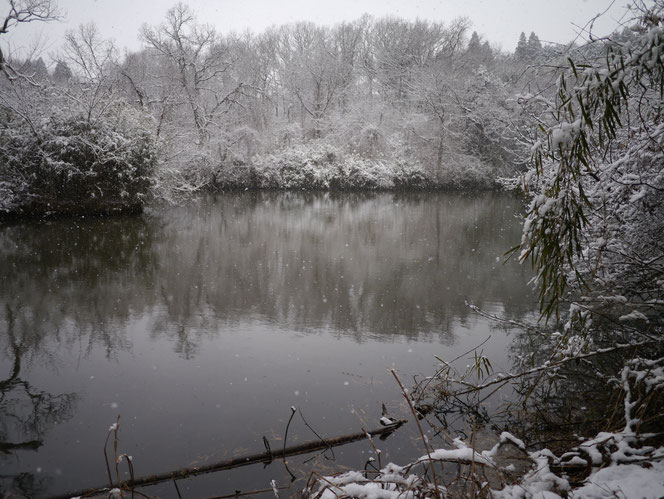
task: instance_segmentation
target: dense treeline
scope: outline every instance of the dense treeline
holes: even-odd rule
[[[367,189],[414,188],[494,188],[497,177],[512,176],[524,167],[528,149],[523,140],[526,130],[515,95],[523,86],[522,72],[532,62],[555,55],[532,33],[527,41],[524,33],[515,54],[502,54],[480,38],[463,18],[446,23],[365,17],[330,27],[303,22],[269,29],[260,34],[219,34],[213,27],[199,22],[190,7],[179,3],[168,11],[163,24],[141,27],[142,50],[121,56],[112,42],[101,39],[94,25],[84,25],[66,35],[66,43],[50,71],[42,59],[8,60],[2,63],[0,129],[2,163],[0,167],[1,210],[8,211],[45,211],[77,206],[80,211],[134,207],[152,196],[169,199],[206,188]],[[44,18],[54,13],[37,10],[53,3],[34,0],[18,2],[30,16]],[[17,13],[11,10],[4,27],[20,29]]]

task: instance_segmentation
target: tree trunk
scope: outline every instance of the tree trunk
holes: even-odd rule
[[[441,130],[441,135],[439,139],[439,143],[438,148],[437,155],[436,170],[438,174],[442,169],[442,164],[444,148],[444,138],[443,133]]]

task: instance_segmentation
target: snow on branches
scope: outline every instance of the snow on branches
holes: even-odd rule
[[[664,28],[661,22],[664,4],[658,2],[651,10],[644,13],[633,27],[603,44],[601,56],[577,64],[569,58],[569,69],[560,75],[555,102],[544,102],[534,97],[525,101],[542,109],[541,134],[532,149],[532,169],[527,178],[533,192],[524,227],[520,259],[530,258],[537,273],[543,315],[548,317],[558,313],[559,305],[569,291],[578,294],[600,286],[612,286],[650,311],[660,311],[664,250],[659,235],[664,227],[664,125],[662,121],[662,89],[664,85]]]

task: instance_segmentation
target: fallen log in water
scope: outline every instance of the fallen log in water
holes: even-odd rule
[[[166,481],[180,479],[216,471],[231,469],[258,463],[269,463],[275,459],[282,459],[286,457],[308,453],[327,448],[338,446],[365,438],[368,432],[369,436],[384,435],[391,433],[404,424],[407,420],[398,420],[393,424],[369,431],[364,431],[357,433],[308,442],[277,450],[272,450],[268,448],[265,452],[223,460],[209,465],[187,468],[183,468],[173,471],[141,477],[125,481],[115,487],[128,490],[138,487],[157,484]],[[112,490],[107,486],[101,486],[72,492],[53,497],[53,499],[60,499],[89,496],[106,492]]]

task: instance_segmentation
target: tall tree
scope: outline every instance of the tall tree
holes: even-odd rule
[[[335,42],[328,28],[318,27],[311,23],[301,22],[283,29],[280,46],[280,56],[284,64],[282,77],[287,87],[297,100],[301,109],[301,117],[303,128],[308,117],[312,121],[312,138],[321,138],[323,122],[332,108],[336,97],[340,93],[344,78],[344,72],[340,63]]]
[[[468,43],[468,51],[471,52],[476,52],[480,50],[481,49],[481,45],[480,38],[477,32],[478,31],[473,31],[473,32],[470,39]]]
[[[106,106],[116,87],[116,70],[118,63],[118,52],[113,42],[103,39],[94,23],[88,23],[66,33],[63,59],[67,61],[74,70],[78,86],[79,96],[78,101],[84,108],[85,113],[89,122],[104,114]]]
[[[141,28],[141,37],[150,50],[163,59],[162,77],[175,79],[182,94],[201,143],[209,140],[209,128],[219,114],[227,110],[234,102],[234,96],[241,88],[241,84],[233,88],[229,89],[219,84],[222,76],[232,67],[233,61],[229,60],[227,50],[213,27],[199,24],[193,11],[186,4],[179,3],[167,12],[165,22],[156,28],[145,25]]]
[[[538,36],[532,31],[529,36],[527,44],[529,57],[537,57],[542,49],[542,45]]]
[[[515,55],[517,59],[522,60],[522,61],[528,59],[529,55],[528,41],[527,41],[525,33],[521,32],[515,51]]]
[[[56,65],[53,72],[53,79],[56,84],[64,85],[70,82],[73,76],[73,74],[66,62],[62,61],[57,61]]]

